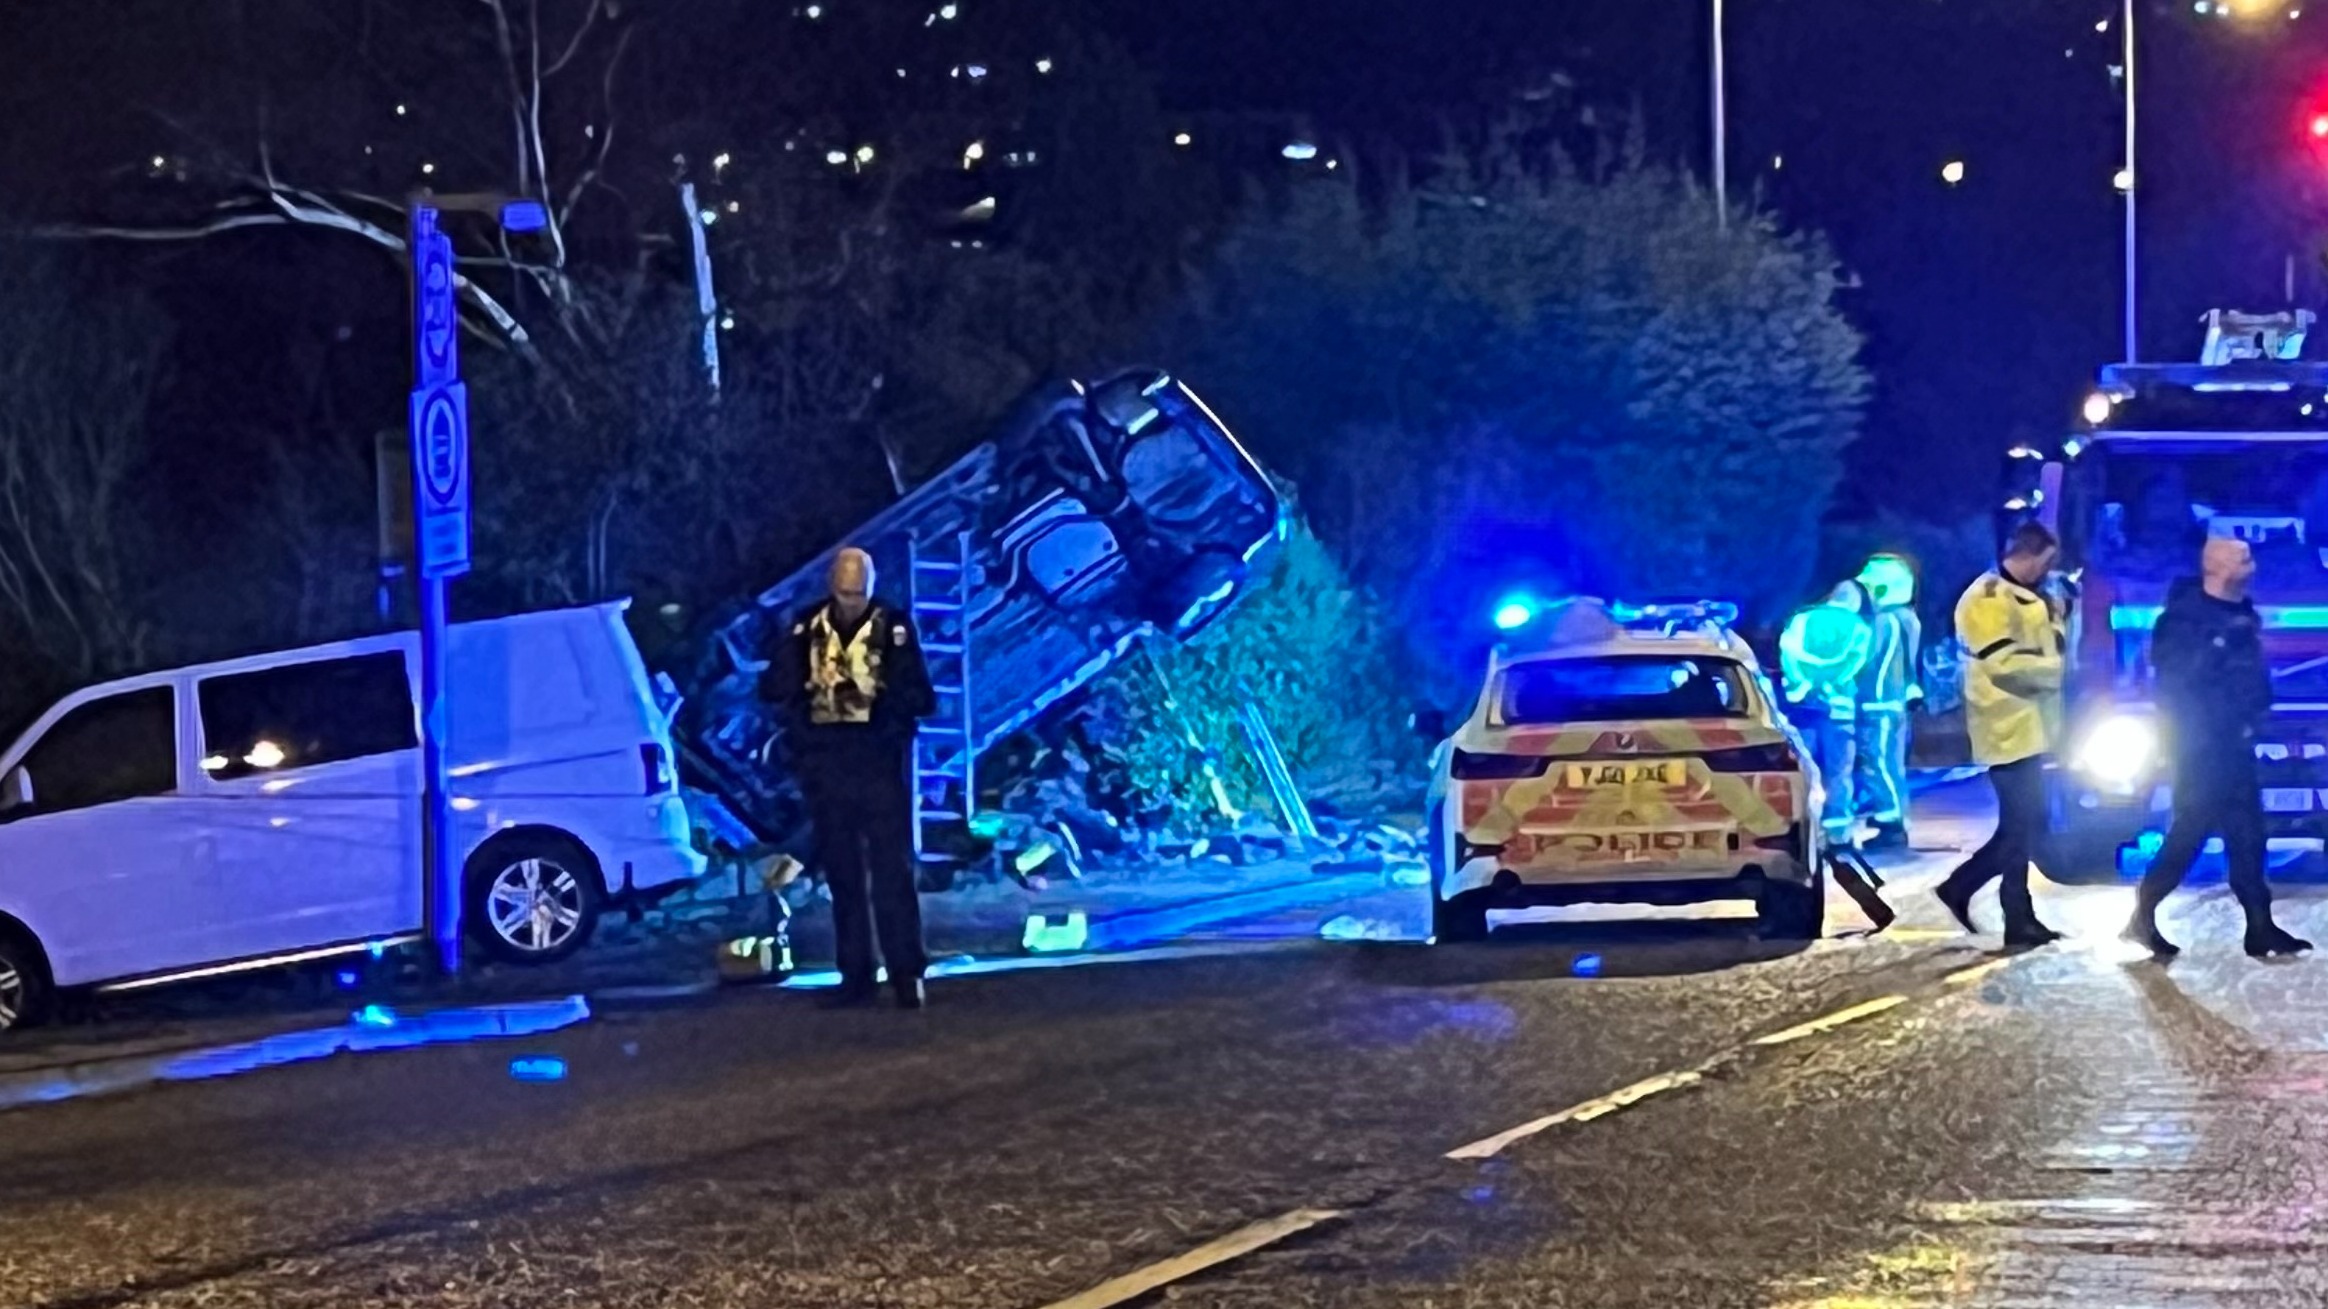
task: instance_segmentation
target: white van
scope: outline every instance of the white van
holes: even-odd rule
[[[56,988],[124,989],[375,949],[422,934],[416,635],[407,632],[133,677],[79,691],[52,707],[0,754],[0,1030],[33,1019]],[[652,898],[703,873],[675,776],[671,740],[618,603],[455,626],[448,647],[454,849],[464,871],[464,922],[476,941],[501,958],[531,962],[559,959],[583,945],[603,908]]]

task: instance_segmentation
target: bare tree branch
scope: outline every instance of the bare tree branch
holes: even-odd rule
[[[554,77],[565,69],[578,55],[584,40],[604,11],[605,0],[592,0],[591,6],[586,12],[563,53],[545,70],[540,74],[544,77]]]

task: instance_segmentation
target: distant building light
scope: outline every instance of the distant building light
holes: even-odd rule
[[[1307,161],[1315,158],[1318,152],[1317,147],[1312,143],[1301,141],[1286,144],[1281,153],[1286,159],[1296,161]]]
[[[408,106],[402,103],[399,103],[394,106],[394,113],[398,116],[406,116],[408,113]]]
[[[1785,165],[1785,161],[1783,155],[1773,155],[1772,168],[1775,171],[1782,171]]]
[[[740,212],[740,202],[730,200],[725,207],[727,212],[732,215]]]
[[[850,160],[847,153],[837,149],[827,152],[826,159],[829,164],[836,166],[844,165]]]
[[[2105,33],[2109,30],[2110,22],[2107,18],[2097,21],[2094,30],[2098,33]]]
[[[861,165],[869,165],[876,159],[876,153],[874,147],[869,144],[859,146],[855,153],[855,161]]]
[[[699,211],[699,219],[702,224],[707,227],[715,224],[718,220],[719,215],[712,209],[706,208]]]
[[[732,156],[725,151],[714,157],[713,166],[715,170],[723,170],[732,164]]]
[[[937,11],[940,19],[947,21],[953,21],[958,17],[959,11],[958,5],[948,2]]]
[[[1329,159],[1325,165],[1328,170],[1333,170],[1338,168],[1338,160],[1334,159]]]
[[[2087,397],[2082,406],[2082,416],[2088,424],[2098,426],[2108,421],[2114,408],[2115,400],[2107,392],[2094,392]]]
[[[979,64],[970,64],[966,70],[971,80],[979,80],[987,76],[988,70],[986,66]]]
[[[1036,59],[1035,66],[1037,73],[1047,75],[1052,71],[1054,66],[1053,60],[1048,57],[1044,57]]]
[[[1944,164],[1941,173],[1942,180],[1948,185],[1953,186],[1962,183],[1966,175],[1966,164],[1961,160],[1951,160]]]
[[[435,170],[435,164],[428,162],[424,162],[421,166],[420,171],[425,175],[432,175]]]
[[[2132,190],[2134,182],[2133,174],[2130,169],[2122,168],[2114,173],[2113,184],[2117,191],[2124,193]]]
[[[960,216],[966,222],[989,222],[995,215],[997,208],[997,198],[989,195],[963,209]]]
[[[1184,148],[1188,147],[1193,143],[1191,133],[1181,132],[1175,135],[1173,141],[1176,146]]]
[[[806,7],[804,11],[806,17],[813,21],[821,19],[823,11],[821,6],[812,4]]]
[[[972,141],[965,149],[963,155],[963,165],[967,169],[985,158],[985,147],[983,141]]]
[[[732,315],[723,315],[719,321],[719,325],[722,330],[733,330],[737,322]]]

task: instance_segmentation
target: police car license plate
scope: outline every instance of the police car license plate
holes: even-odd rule
[[[2313,792],[2307,788],[2266,788],[2263,793],[2264,806],[2270,812],[2309,812],[2313,807],[2314,801]]]
[[[1687,778],[1687,766],[1684,760],[1645,761],[1617,761],[1568,764],[1563,768],[1563,786],[1572,789],[1590,789],[1639,785],[1676,786],[1684,784]]]

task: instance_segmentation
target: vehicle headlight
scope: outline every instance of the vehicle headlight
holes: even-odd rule
[[[2115,713],[2094,722],[2078,741],[2071,761],[2075,770],[2096,784],[2127,794],[2155,765],[2159,747],[2156,723],[2147,716],[2129,713]]]

